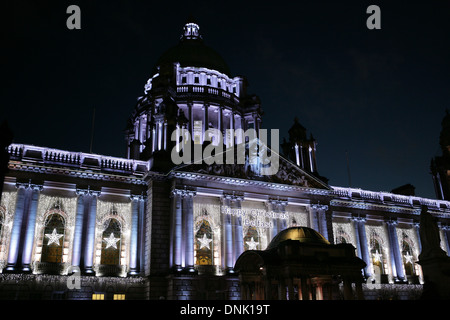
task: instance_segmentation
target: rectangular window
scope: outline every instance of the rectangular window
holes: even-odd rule
[[[104,294],[96,294],[95,292],[92,296],[92,300],[104,300]]]
[[[207,78],[207,85],[211,85],[211,79],[209,78]]]
[[[184,75],[182,78],[182,84],[186,84],[187,80],[187,79]]]
[[[113,299],[114,300],[125,300],[125,294],[114,294]]]
[[[199,82],[199,77],[195,77],[194,79],[194,83],[198,84]]]

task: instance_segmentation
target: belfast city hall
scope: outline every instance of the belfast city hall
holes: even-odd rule
[[[125,136],[127,155],[123,158],[11,142],[6,145],[6,161],[0,209],[0,299],[131,300],[265,300],[420,299],[425,293],[444,298],[440,285],[448,283],[448,254],[450,250],[450,202],[437,192],[436,199],[421,198],[406,192],[380,192],[329,185],[327,179],[319,174],[316,159],[316,142],[301,124],[301,119],[293,119],[286,139],[280,144],[277,130],[263,127],[263,111],[258,96],[247,93],[247,83],[244,77],[231,75],[225,60],[204,42],[197,22],[189,21],[184,25],[178,43],[160,56],[126,124]],[[437,191],[446,186],[445,170],[434,176]],[[450,135],[450,126],[443,126],[443,135]],[[447,153],[450,141],[441,148]]]

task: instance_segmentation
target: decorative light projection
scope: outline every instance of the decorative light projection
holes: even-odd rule
[[[71,263],[73,244],[73,238],[75,223],[77,201],[77,197],[67,197],[49,196],[44,194],[40,194],[36,217],[36,229],[34,241],[33,257],[34,261],[34,273],[40,273],[38,267],[40,262],[54,262],[64,264],[61,270],[62,274],[66,273]]]
[[[208,239],[206,233],[205,235],[204,233],[202,238],[198,238],[199,244],[200,242],[200,247],[199,249],[205,248],[207,249],[211,249],[210,246],[210,242],[212,242],[212,239]]]
[[[254,241],[254,239],[252,236],[251,240],[246,242],[246,243],[248,246],[248,250],[257,250],[257,245],[258,247],[259,242]]]
[[[367,236],[367,244],[371,257],[370,265],[369,269],[371,272],[373,278],[377,283],[381,283],[381,276],[388,274],[388,261],[390,260],[385,258],[389,256],[389,243],[386,230],[384,226],[374,226],[365,224],[365,227]]]
[[[59,239],[65,235],[63,234],[58,234],[56,228],[54,228],[51,234],[45,234],[45,235],[48,239],[47,245],[52,245],[50,244],[54,243],[58,246],[60,246],[60,241]]]
[[[349,222],[342,223],[340,222],[333,222],[334,243],[338,244],[339,243],[347,243],[351,244],[356,248],[358,247],[357,246],[355,238],[355,233],[354,226]]]
[[[210,243],[213,242],[213,235],[212,230],[210,224],[207,220],[202,220],[199,228],[196,234],[197,242],[197,249],[195,250],[196,260],[196,265],[213,265],[213,253],[210,247]]]
[[[103,240],[106,244],[105,250],[111,247],[115,249],[117,249],[117,242],[120,241],[120,238],[115,238],[113,233],[112,232],[108,238],[103,238]]]
[[[102,273],[98,270],[100,265],[115,265],[121,267],[121,272],[118,276],[125,277],[128,271],[129,259],[129,248],[131,232],[132,207],[131,202],[116,202],[106,201],[98,199],[97,204],[96,229],[96,238],[94,268],[96,271]]]
[[[3,192],[1,200],[0,209],[2,212],[2,223],[0,235],[0,272],[6,264],[7,260],[7,256],[8,248],[10,241],[9,242],[12,227],[15,209],[16,199],[17,192]]]

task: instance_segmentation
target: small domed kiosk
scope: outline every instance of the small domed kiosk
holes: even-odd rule
[[[291,227],[282,231],[275,236],[265,250],[248,250],[241,254],[237,261],[234,268],[239,274],[241,285],[241,299],[252,300],[308,300],[363,299],[362,288],[362,270],[367,264],[355,255],[355,247],[350,244],[331,244],[328,240],[315,230],[307,227]],[[343,292],[338,288],[341,283],[343,284]],[[356,286],[354,291],[352,287],[353,282]]]

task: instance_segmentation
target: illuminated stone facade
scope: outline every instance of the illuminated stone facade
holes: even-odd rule
[[[402,298],[413,298],[423,283],[423,274],[416,262],[421,249],[418,233],[421,206],[425,205],[439,221],[442,248],[448,253],[450,237],[450,202],[396,194],[330,186],[318,173],[316,162],[316,144],[312,137],[307,138],[297,120],[290,132],[291,140],[283,144],[284,157],[280,157],[278,171],[273,175],[261,175],[261,165],[247,161],[241,164],[185,164],[174,166],[170,156],[175,144],[171,137],[173,131],[185,129],[190,132],[193,143],[205,147],[211,139],[205,135],[208,129],[215,129],[223,133],[225,149],[234,148],[247,141],[244,135],[227,135],[226,129],[259,130],[262,124],[262,111],[258,97],[246,93],[245,78],[231,76],[224,61],[202,41],[198,25],[193,22],[186,24],[179,44],[160,58],[129,120],[126,134],[127,159],[20,144],[9,145],[9,170],[6,174],[0,208],[0,298],[29,299],[102,299],[241,299],[241,282],[233,268],[240,255],[247,250],[264,250],[276,234],[290,227],[307,227],[317,231],[333,244],[347,243],[354,246],[356,255],[364,261],[362,290],[366,298],[375,299],[378,291],[396,285],[402,288]],[[77,279],[81,282],[80,288],[74,288]],[[245,298],[256,298],[247,292]]]

